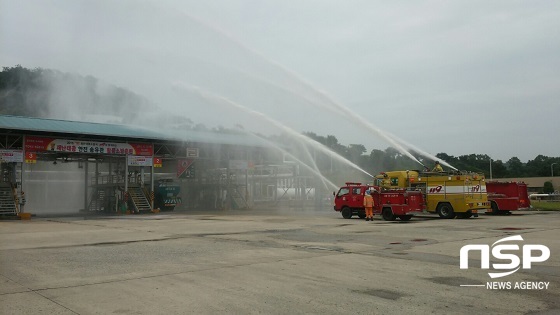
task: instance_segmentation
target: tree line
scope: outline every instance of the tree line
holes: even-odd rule
[[[472,154],[455,156],[444,153],[439,153],[435,156],[441,161],[445,161],[459,170],[466,170],[485,174],[487,178],[506,178],[535,177],[542,177],[551,176],[553,170],[556,177],[560,175],[560,157],[550,157],[542,155],[538,155],[533,159],[523,162],[517,157],[513,157],[506,161],[498,160],[492,160],[487,154]],[[331,135],[324,137],[311,132],[306,132],[305,135],[322,144],[366,170],[377,172],[392,170],[420,169],[424,167],[390,146],[384,150],[374,149],[368,153],[364,145],[360,144],[354,144],[346,145],[340,144],[335,136]],[[409,152],[426,166],[431,168],[435,161],[429,160],[415,152]],[[328,169],[330,165],[330,158],[322,157],[317,163],[323,169]]]
[[[145,98],[123,88],[104,83],[91,76],[84,76],[62,72],[55,70],[39,68],[30,69],[17,65],[13,67],[4,67],[0,73],[0,114],[31,117],[61,119],[73,118],[77,117],[83,118],[89,115],[107,115],[112,114],[121,118],[124,123],[132,122],[142,109],[153,107],[152,103]],[[63,115],[74,115],[69,118]]]

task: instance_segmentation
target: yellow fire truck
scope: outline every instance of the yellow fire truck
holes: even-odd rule
[[[410,188],[419,190],[424,193],[426,202],[426,210],[432,213],[436,213],[442,218],[451,219],[456,217],[461,218],[469,218],[472,216],[478,216],[478,210],[484,212],[491,207],[490,203],[487,198],[486,186],[484,175],[476,173],[464,172],[432,172],[410,171],[393,171],[389,172],[384,172],[376,176],[379,185],[386,188]]]

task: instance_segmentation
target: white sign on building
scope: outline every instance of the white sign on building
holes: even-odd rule
[[[22,163],[23,161],[23,152],[22,150],[18,150],[0,149],[0,161],[3,162],[17,162]]]

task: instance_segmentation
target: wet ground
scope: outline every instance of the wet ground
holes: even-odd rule
[[[245,314],[249,313],[280,314],[316,313],[327,314],[451,314],[556,314],[560,312],[560,212],[523,212],[508,216],[486,216],[464,220],[443,220],[432,217],[415,217],[410,222],[353,219],[347,220],[333,211],[304,211],[293,209],[282,211],[265,209],[221,212],[188,212],[108,217],[58,217],[34,218],[30,221],[0,221],[0,314],[209,314],[218,313]],[[515,243],[521,247],[525,244],[543,244],[551,250],[550,258],[543,262],[534,262],[529,270],[522,268],[507,277],[492,280],[487,273],[501,270],[480,270],[480,255],[471,252],[469,269],[459,269],[460,248],[469,244],[492,244],[505,236],[521,235],[525,241]],[[546,283],[547,289],[513,289],[516,283]],[[512,289],[489,289],[487,282],[511,283]],[[508,259],[498,260],[490,254],[492,263],[511,263]]]

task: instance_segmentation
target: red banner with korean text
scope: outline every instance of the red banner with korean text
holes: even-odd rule
[[[112,155],[129,155],[152,156],[154,151],[153,148],[153,144],[139,143],[122,143],[104,142],[88,141],[65,139],[48,138],[28,136],[25,139],[25,143],[24,147],[26,152],[46,152],[44,151],[66,153],[64,152],[73,153],[101,154]]]

